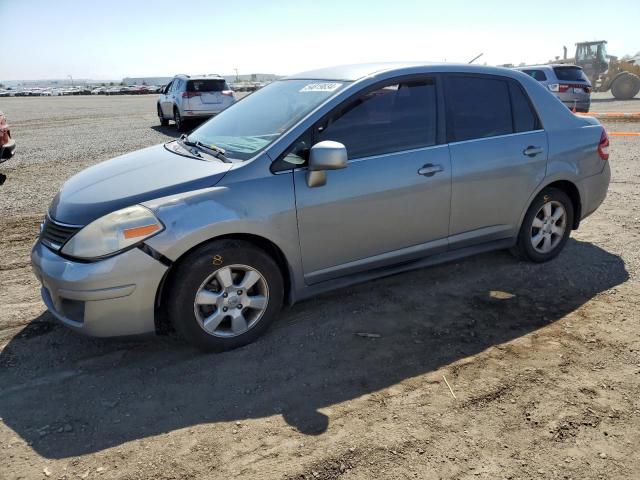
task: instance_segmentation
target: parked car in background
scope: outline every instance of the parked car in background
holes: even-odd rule
[[[570,109],[579,112],[588,112],[590,108],[592,85],[580,66],[561,64],[544,65],[521,67],[516,68],[537,80],[547,88]]]
[[[0,163],[1,163],[12,157],[15,153],[16,145],[15,141],[11,137],[10,130],[4,113],[0,110]]]
[[[166,126],[170,119],[174,121],[179,131],[184,131],[190,120],[199,119],[207,119],[219,113],[230,106],[235,102],[235,95],[228,85],[224,78],[218,75],[205,75],[199,76],[177,75],[160,93],[157,104],[157,112],[161,125]]]
[[[249,343],[265,331],[283,306],[334,288],[495,249],[512,249],[518,257],[540,263],[556,258],[582,220],[596,210],[606,196],[610,175],[607,133],[595,118],[575,116],[535,80],[514,70],[470,65],[384,63],[338,67],[302,73],[270,84],[243,99],[180,139],[125,155],[88,168],[65,182],[50,206],[30,258],[46,305],[56,318],[77,331],[101,337],[150,333],[164,327],[165,313],[176,330],[190,342],[205,350],[225,350]],[[176,77],[180,84],[189,92],[188,78]]]

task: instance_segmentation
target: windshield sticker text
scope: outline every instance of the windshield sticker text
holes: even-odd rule
[[[332,92],[339,88],[343,83],[331,82],[324,82],[322,83],[315,83],[309,84],[302,88],[299,92]]]

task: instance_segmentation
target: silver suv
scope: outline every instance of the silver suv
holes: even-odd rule
[[[605,198],[610,178],[608,136],[596,119],[575,116],[533,78],[514,70],[467,65],[401,63],[346,66],[303,73],[273,83],[257,91],[182,138],[100,163],[69,179],[53,200],[31,255],[34,270],[42,285],[42,298],[53,315],[71,328],[95,336],[133,335],[163,330],[165,317],[184,338],[203,349],[224,350],[247,344],[265,331],[283,306],[334,288],[495,249],[510,249],[518,256],[538,263],[550,260],[561,252],[571,233]]]
[[[235,94],[229,87],[224,78],[218,75],[202,75],[198,76],[178,75],[161,90],[157,104],[157,112],[161,125],[166,126],[170,119],[174,121],[178,130],[185,131],[190,120],[210,118],[235,103]]]
[[[544,65],[521,67],[516,68],[537,80],[547,88],[562,102],[570,109],[579,112],[585,113],[589,111],[591,98],[592,84],[584,73],[581,67],[575,65],[557,64],[551,64],[549,65]]]

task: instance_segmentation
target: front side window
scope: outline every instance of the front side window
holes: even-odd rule
[[[436,114],[437,106],[435,81],[430,78],[391,83],[368,92],[349,102],[322,125],[318,134],[318,141],[331,140],[345,144],[349,159],[353,159],[436,145]]]
[[[466,76],[456,76],[452,75],[447,78],[446,92],[448,113],[447,118],[449,136],[451,141],[460,141],[497,136],[513,133],[513,126],[508,82],[504,79]]]
[[[206,145],[213,145],[225,149],[227,157],[243,160],[251,158],[276,140],[318,106],[344,88],[349,82],[341,81],[293,79],[276,81],[244,98],[205,123],[189,135],[189,140],[202,142]]]

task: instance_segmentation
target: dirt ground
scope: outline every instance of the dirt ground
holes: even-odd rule
[[[503,251],[395,276],[328,294],[287,309],[264,337],[250,346],[223,354],[204,355],[169,337],[124,342],[83,338],[58,325],[44,309],[27,258],[43,213],[64,179],[83,168],[121,153],[161,142],[175,135],[173,128],[158,127],[153,96],[104,98],[70,97],[1,99],[0,108],[6,112],[19,148],[16,157],[1,166],[0,211],[0,479],[380,479],[640,479],[640,168],[640,138],[611,138],[612,181],[606,203],[577,230],[558,259],[542,266],[519,262]],[[610,130],[640,132],[640,124],[608,124]]]

